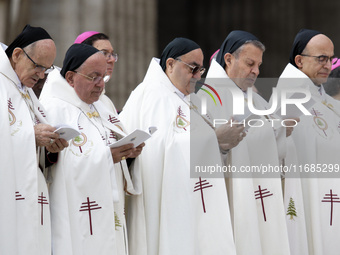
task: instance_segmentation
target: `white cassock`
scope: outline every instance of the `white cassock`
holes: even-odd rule
[[[131,178],[125,178],[122,169],[119,165],[119,163],[115,165],[115,174],[117,182],[118,190],[119,200],[114,202],[115,220],[119,215],[119,219],[124,219],[119,222],[116,222],[116,243],[125,243],[125,246],[120,245],[116,248],[119,250],[117,254],[128,254],[128,242],[126,221],[125,214],[125,207],[126,199],[130,199],[130,195],[141,194],[141,179],[139,171],[137,165],[133,162],[130,167]],[[119,118],[117,111],[112,101],[105,93],[100,96],[100,101],[108,108],[111,113],[113,113],[116,119],[120,119]],[[122,123],[120,122],[115,124],[117,125],[126,133],[125,129]]]
[[[236,254],[232,234],[227,195],[223,178],[190,178],[190,164],[199,160],[212,162],[221,165],[217,140],[214,132],[194,110],[190,110],[190,101],[175,88],[161,68],[158,59],[153,58],[143,82],[132,92],[120,116],[126,127],[130,132],[137,128],[144,130],[151,126],[156,126],[158,129],[146,143],[142,153],[137,160],[141,167],[143,190],[142,195],[131,197],[128,218],[128,228],[130,249],[131,255],[171,255]],[[190,141],[191,135],[202,135],[200,140]]]
[[[51,123],[55,125],[60,124],[66,124],[76,127],[80,130],[81,135],[69,141],[69,146],[59,154],[58,161],[52,171],[52,182],[50,186],[53,254],[71,254],[75,255],[96,254],[128,254],[127,248],[126,227],[124,208],[124,191],[133,194],[138,194],[138,179],[131,177],[125,160],[114,164],[110,150],[108,146],[120,138],[126,135],[116,113],[109,110],[100,100],[89,105],[80,100],[74,90],[59,73],[56,69],[48,77],[40,97],[48,112],[52,114]]]
[[[1,168],[1,197],[3,206],[1,210],[0,251],[1,254],[42,254],[40,255],[50,254],[51,246],[49,199],[46,182],[42,172],[38,166],[38,156],[40,148],[37,149],[35,141],[34,125],[40,123],[47,123],[44,110],[34,94],[33,90],[22,85],[14,70],[13,69],[2,46],[0,49],[0,78],[1,92],[0,111],[2,120],[0,125],[2,134],[1,137],[2,143],[0,151],[1,162],[3,162]]]
[[[331,99],[324,91],[322,86],[317,86],[302,72],[289,63],[279,78],[278,88],[304,88],[311,92],[312,97],[316,102],[309,110],[312,115],[300,117],[301,121],[294,129],[292,136],[296,146],[299,164],[306,173],[301,173],[301,177],[307,177],[301,179],[303,195],[303,199],[306,221],[309,254],[314,255],[319,255],[324,254],[331,255],[339,254],[340,244],[338,238],[340,234],[340,206],[339,202],[340,196],[340,188],[339,170],[330,177],[329,173],[333,167],[338,167],[340,163],[340,159],[339,155],[340,151],[339,116],[330,105]],[[320,173],[316,176],[314,174],[320,171],[326,171]]]
[[[285,136],[284,129],[279,127],[275,133],[271,123],[267,121],[265,116],[260,116],[259,122],[253,121],[251,125],[260,127],[253,127],[249,129],[245,138],[235,147],[228,154],[224,164],[233,166],[238,173],[233,173],[226,179],[228,191],[237,254],[252,254],[265,255],[280,254],[285,255],[290,254],[288,238],[283,201],[280,173],[276,173],[269,175],[273,178],[266,178],[266,175],[247,173],[239,173],[245,167],[264,166],[278,167],[280,165],[279,158],[284,157]],[[221,98],[222,104],[213,105],[212,100],[207,99],[208,110],[211,114],[210,118],[215,119],[222,119],[229,120],[233,115],[233,96],[230,90],[226,87],[228,83],[233,90],[241,91],[237,86],[227,75],[224,69],[213,59],[207,75],[206,83],[212,86],[217,92]],[[253,92],[253,102],[255,109],[261,110],[268,109],[267,102],[257,94]],[[198,94],[201,98],[205,97],[205,92],[199,91]],[[244,92],[245,102],[249,99]],[[272,118],[272,116],[266,116],[268,118]]]

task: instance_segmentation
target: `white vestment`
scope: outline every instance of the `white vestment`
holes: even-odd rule
[[[22,85],[11,65],[4,50],[0,46],[0,79],[1,91],[0,112],[2,117],[1,128],[1,139],[2,143],[0,151],[1,162],[5,163],[1,166],[1,189],[5,192],[1,192],[1,196],[3,207],[1,211],[1,223],[0,232],[1,236],[0,253],[3,254],[42,254],[40,255],[50,254],[51,246],[49,199],[46,182],[42,172],[38,166],[38,157],[34,129],[34,125],[38,123],[47,123],[44,110],[35,95],[32,89],[28,89]],[[7,220],[3,224],[2,220]]]
[[[194,110],[190,110],[188,96],[181,95],[162,70],[158,59],[152,59],[148,70],[143,82],[132,92],[120,116],[126,127],[130,132],[137,128],[144,130],[151,126],[156,126],[158,129],[146,143],[143,151],[137,162],[141,167],[143,190],[142,195],[131,197],[128,213],[128,228],[130,249],[131,255],[199,255],[212,254],[216,255],[229,254],[236,254],[232,234],[227,195],[223,178],[190,178],[190,163],[200,161],[209,161],[221,165],[217,140],[214,132]],[[193,141],[189,140],[195,132],[195,137],[201,134],[201,139]]]
[[[252,121],[252,125],[261,127],[252,127],[247,131],[247,135],[237,146],[230,150],[226,159],[225,164],[235,167],[237,173],[232,173],[226,180],[227,184],[234,235],[236,245],[237,253],[246,255],[251,254],[265,255],[280,254],[285,255],[290,254],[287,230],[285,219],[280,173],[276,173],[269,175],[273,178],[266,178],[266,175],[257,174],[253,174],[249,171],[242,174],[242,169],[253,167],[257,167],[263,170],[262,166],[277,168],[280,166],[279,157],[283,158],[285,154],[284,148],[285,144],[285,138],[284,129],[279,127],[275,133],[271,123],[265,120],[273,116],[261,116],[261,122]],[[237,86],[227,75],[224,69],[213,59],[207,75],[206,83],[214,88],[221,98],[222,104],[215,105],[212,100],[207,99],[208,110],[212,119],[220,119],[229,120],[233,115],[233,96],[227,85],[236,90],[241,91]],[[255,109],[261,110],[268,109],[267,102],[257,94],[253,92],[253,102]],[[201,98],[205,97],[205,92],[199,91],[198,94]],[[245,102],[249,99],[244,92]]]
[[[59,154],[58,161],[52,171],[52,182],[50,188],[52,228],[53,255],[71,254],[75,255],[96,254],[115,254],[119,255],[128,254],[127,243],[126,223],[124,209],[124,197],[125,191],[131,194],[138,194],[138,179],[131,178],[125,159],[114,165],[109,146],[120,138],[126,135],[116,112],[111,111],[99,100],[91,106],[81,101],[74,90],[59,73],[56,69],[48,77],[41,94],[40,99],[45,106],[48,113],[52,115],[51,121],[52,125],[67,124],[74,127],[78,127],[81,135],[71,140],[68,147]]]
[[[282,74],[277,87],[288,89],[303,88],[310,91],[312,98],[316,102],[309,110],[312,115],[299,117],[301,120],[295,128],[292,135],[296,146],[299,163],[298,169],[302,171],[301,177],[307,177],[301,179],[308,240],[309,255],[319,255],[324,254],[331,255],[339,254],[340,246],[338,239],[340,232],[340,210],[339,206],[340,192],[340,186],[339,171],[334,170],[340,163],[340,159],[339,155],[340,149],[339,120],[339,116],[329,104],[332,100],[324,91],[322,86],[317,86],[302,72],[289,63]],[[328,175],[333,167],[334,175]],[[292,78],[290,82],[287,82],[288,78]]]

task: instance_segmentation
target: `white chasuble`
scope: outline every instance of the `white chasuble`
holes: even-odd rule
[[[301,182],[300,175],[297,171],[285,171],[284,190],[284,201],[286,218],[291,254],[294,255],[309,255],[308,248],[307,232],[306,227],[305,217],[304,206]],[[295,169],[299,164],[296,147],[292,136],[287,138],[287,154],[285,160],[285,166],[289,169]]]
[[[232,234],[228,202],[224,178],[190,178],[190,162],[212,162],[221,165],[221,161],[216,136],[214,132],[197,113],[189,108],[190,101],[175,88],[161,68],[158,59],[152,59],[147,73],[142,83],[133,91],[120,116],[126,128],[130,132],[137,128],[144,130],[151,126],[156,126],[158,130],[153,135],[146,143],[143,152],[136,161],[141,167],[143,190],[142,195],[131,197],[128,213],[128,224],[129,242],[131,255],[171,255],[236,254]],[[201,133],[202,139],[190,141],[194,132],[197,138]]]
[[[66,124],[79,128],[81,135],[69,141],[69,146],[60,153],[58,161],[52,169],[52,182],[50,188],[53,250],[53,255],[64,254],[82,255],[89,254],[111,254],[115,255],[128,254],[127,247],[124,207],[124,187],[131,195],[139,192],[133,185],[125,161],[114,164],[110,150],[108,146],[125,135],[117,115],[109,110],[99,101],[90,106],[79,99],[74,90],[57,70],[50,73],[41,95],[41,101],[45,105],[47,112],[54,116],[50,119],[53,125]],[[113,206],[120,203],[116,210]],[[120,174],[117,179],[116,173]]]
[[[299,117],[301,120],[294,129],[292,136],[296,146],[299,165],[298,168],[302,171],[301,176],[302,190],[308,240],[308,244],[309,254],[313,255],[330,254],[338,254],[340,249],[340,243],[337,238],[340,234],[340,210],[338,201],[340,197],[339,191],[340,183],[339,174],[340,154],[339,115],[329,105],[330,103],[329,96],[325,94],[322,86],[317,86],[302,72],[290,64],[288,64],[280,77],[278,88],[284,88],[297,89],[302,88],[310,91],[312,98],[316,102],[309,110],[312,115]],[[288,78],[294,78],[289,82],[284,82]]]
[[[232,221],[237,254],[242,254],[246,255],[251,254],[265,255],[280,254],[285,255],[290,254],[281,183],[280,173],[276,172],[273,174],[262,174],[256,171],[256,169],[260,171],[266,167],[278,168],[280,164],[279,158],[285,157],[285,148],[284,128],[278,127],[275,131],[268,119],[272,119],[274,116],[261,116],[260,119],[254,119],[251,125],[256,126],[249,129],[246,133],[246,137],[235,147],[229,151],[225,161],[226,166],[234,167],[235,171],[228,174],[226,180],[229,198]],[[233,115],[233,96],[227,84],[231,89],[241,91],[237,86],[227,75],[224,69],[213,59],[207,75],[206,83],[214,88],[221,98],[222,104],[215,105],[209,97],[207,100],[208,110],[211,118],[229,120]],[[258,110],[263,110],[268,109],[267,102],[254,92],[252,96],[254,108]],[[247,109],[248,95],[244,93],[245,101],[245,107]],[[205,96],[203,91],[199,91],[198,94],[202,99]]]
[[[35,96],[33,90],[21,85],[19,80],[10,63],[4,51],[0,49],[1,114],[2,118],[1,126],[2,138],[4,142],[1,146],[6,146],[1,149],[2,162],[6,162],[0,169],[6,171],[1,178],[1,182],[6,182],[1,185],[1,189],[6,190],[6,194],[1,193],[1,196],[5,195],[4,199],[2,203],[7,206],[3,208],[1,213],[5,214],[1,220],[8,219],[8,222],[1,224],[1,242],[6,240],[6,244],[1,244],[0,248],[1,254],[25,254],[40,255],[50,254],[51,250],[51,244],[49,199],[47,187],[44,176],[38,166],[37,150],[35,140],[34,125],[41,122],[46,123],[44,110]],[[11,223],[11,231],[7,230]],[[15,224],[13,221],[15,216]]]
[[[3,205],[0,211],[0,254],[17,254],[17,244],[16,235],[17,231],[16,222],[16,208],[15,191],[16,191],[14,166],[15,158],[8,152],[14,152],[10,132],[11,134],[10,123],[6,120],[11,119],[8,106],[8,99],[6,87],[2,85],[5,81],[0,73],[0,117],[2,121],[0,121],[1,138],[0,155],[1,162],[0,171],[0,199]]]

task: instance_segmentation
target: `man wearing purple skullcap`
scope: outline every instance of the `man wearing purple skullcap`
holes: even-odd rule
[[[126,192],[124,183],[132,183],[135,185],[139,185],[131,180],[136,180],[135,176],[136,170],[132,170],[134,164],[132,163],[134,159],[133,157],[121,161],[120,164],[115,164],[114,166],[118,190],[119,201],[115,201],[114,206],[114,211],[115,219],[121,223],[115,226],[115,237],[117,250],[117,254],[128,254],[128,246],[127,227],[125,213],[125,194],[131,195],[131,191]],[[88,31],[81,34],[76,38],[75,43],[90,45],[102,52],[106,58],[107,65],[105,87],[107,86],[107,82],[112,76],[114,66],[118,59],[118,55],[113,48],[108,36],[106,34],[93,31]],[[99,99],[100,101],[104,103],[111,112],[111,117],[116,119],[116,124],[123,132],[127,133],[124,127],[124,123],[120,122],[116,108],[110,98],[105,93],[104,89],[103,92]],[[127,165],[131,166],[129,175],[125,170]],[[118,157],[120,152],[116,149],[117,156],[113,155],[114,157]],[[138,150],[144,146],[144,143],[138,147]]]
[[[76,44],[84,43],[82,42],[88,39],[88,38],[93,36],[94,35],[99,34],[99,32],[93,31],[87,31],[83,33],[78,36],[74,42]]]
[[[134,149],[133,144],[128,144],[117,147],[109,147],[127,134],[123,131],[121,122],[115,116],[99,99],[102,95],[107,67],[106,59],[103,53],[90,45],[82,44],[73,44],[66,53],[61,71],[55,70],[49,74],[41,94],[40,99],[46,109],[47,113],[52,114],[51,123],[64,123],[79,129],[80,135],[71,140],[69,147],[59,154],[59,159],[52,169],[53,181],[50,186],[52,232],[53,248],[52,253],[56,255],[71,254],[77,255],[108,254],[123,254],[119,248],[125,246],[125,240],[117,237],[118,230],[123,224],[124,218],[115,214],[114,207],[119,200],[118,190],[125,190],[130,194],[140,194],[139,188],[134,186],[134,181],[141,182],[134,175],[129,173],[125,159],[137,157],[141,153],[143,144]],[[125,175],[125,181],[118,182],[122,177],[116,175],[116,168],[120,169],[119,175]],[[89,213],[93,206],[93,211],[89,217]],[[120,245],[118,248],[117,239]]]
[[[11,44],[7,47],[1,43],[0,52],[0,87],[1,93],[0,108],[2,119],[0,123],[1,136],[0,157],[2,164],[0,172],[0,184],[1,188],[0,199],[4,205],[0,213],[0,254],[49,254],[51,249],[49,201],[48,191],[45,178],[41,170],[45,171],[45,156],[51,152],[56,153],[68,146],[67,140],[60,139],[58,134],[54,133],[55,128],[48,124],[48,116],[40,103],[31,88],[48,72],[53,69],[53,64],[56,54],[56,47],[50,36],[43,28],[27,25]]]
[[[293,197],[296,205],[304,204],[299,211],[305,211],[305,221],[308,240],[308,250],[303,254],[337,254],[340,249],[340,242],[333,237],[340,235],[340,224],[335,223],[340,217],[340,210],[332,209],[332,201],[338,200],[337,189],[340,185],[339,174],[334,172],[334,168],[340,166],[340,135],[339,130],[340,116],[332,103],[332,98],[326,94],[323,85],[327,80],[332,68],[332,62],[334,58],[334,45],[330,38],[318,31],[307,29],[302,29],[296,35],[290,55],[290,62],[286,67],[280,77],[277,87],[282,91],[287,90],[294,91],[295,89],[300,91],[304,90],[306,94],[310,93],[313,104],[308,108],[310,115],[305,114],[300,117],[301,121],[294,129],[292,137],[296,146],[297,156],[300,169],[303,199],[299,202]],[[295,242],[295,247],[302,247],[302,242]],[[317,167],[324,166],[322,170]],[[296,254],[302,254],[301,250]]]
[[[221,173],[216,174],[221,178],[204,178],[199,172],[193,177],[195,166],[221,165],[219,146],[216,136],[215,131],[198,112],[191,99],[195,84],[204,72],[203,63],[203,52],[198,44],[187,38],[175,38],[164,48],[160,59],[153,58],[143,81],[132,93],[121,112],[120,117],[128,131],[132,131],[137,128],[144,130],[154,125],[158,129],[147,142],[142,154],[136,159],[135,164],[140,165],[143,183],[143,191],[141,195],[131,197],[128,212],[128,219],[129,249],[131,255],[199,254],[236,254],[231,230],[228,200],[224,179]],[[202,193],[198,185],[202,184],[208,187]],[[204,200],[200,195],[204,193]]]
[[[107,62],[107,75],[105,78],[105,83],[107,83],[110,79],[112,75],[115,63],[118,61],[118,55],[113,48],[110,41],[108,36],[106,34],[93,31],[88,31],[81,34],[76,38],[75,43],[80,43],[90,45],[96,48],[102,52],[106,58]],[[116,112],[116,108],[114,107],[113,103],[110,98],[105,95],[105,88],[100,99],[102,101],[110,108],[115,112]]]

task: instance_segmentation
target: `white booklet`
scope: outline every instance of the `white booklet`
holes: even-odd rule
[[[140,129],[137,129],[128,135],[124,137],[115,143],[110,145],[111,148],[114,148],[122,146],[131,143],[136,147],[151,137],[152,135],[157,129],[156,127],[149,127],[147,131],[144,131]]]
[[[56,130],[54,132],[59,134],[59,138],[62,138],[66,140],[67,141],[76,137],[80,135],[81,134],[78,129],[75,129],[75,128],[65,124],[62,124],[55,126]]]

